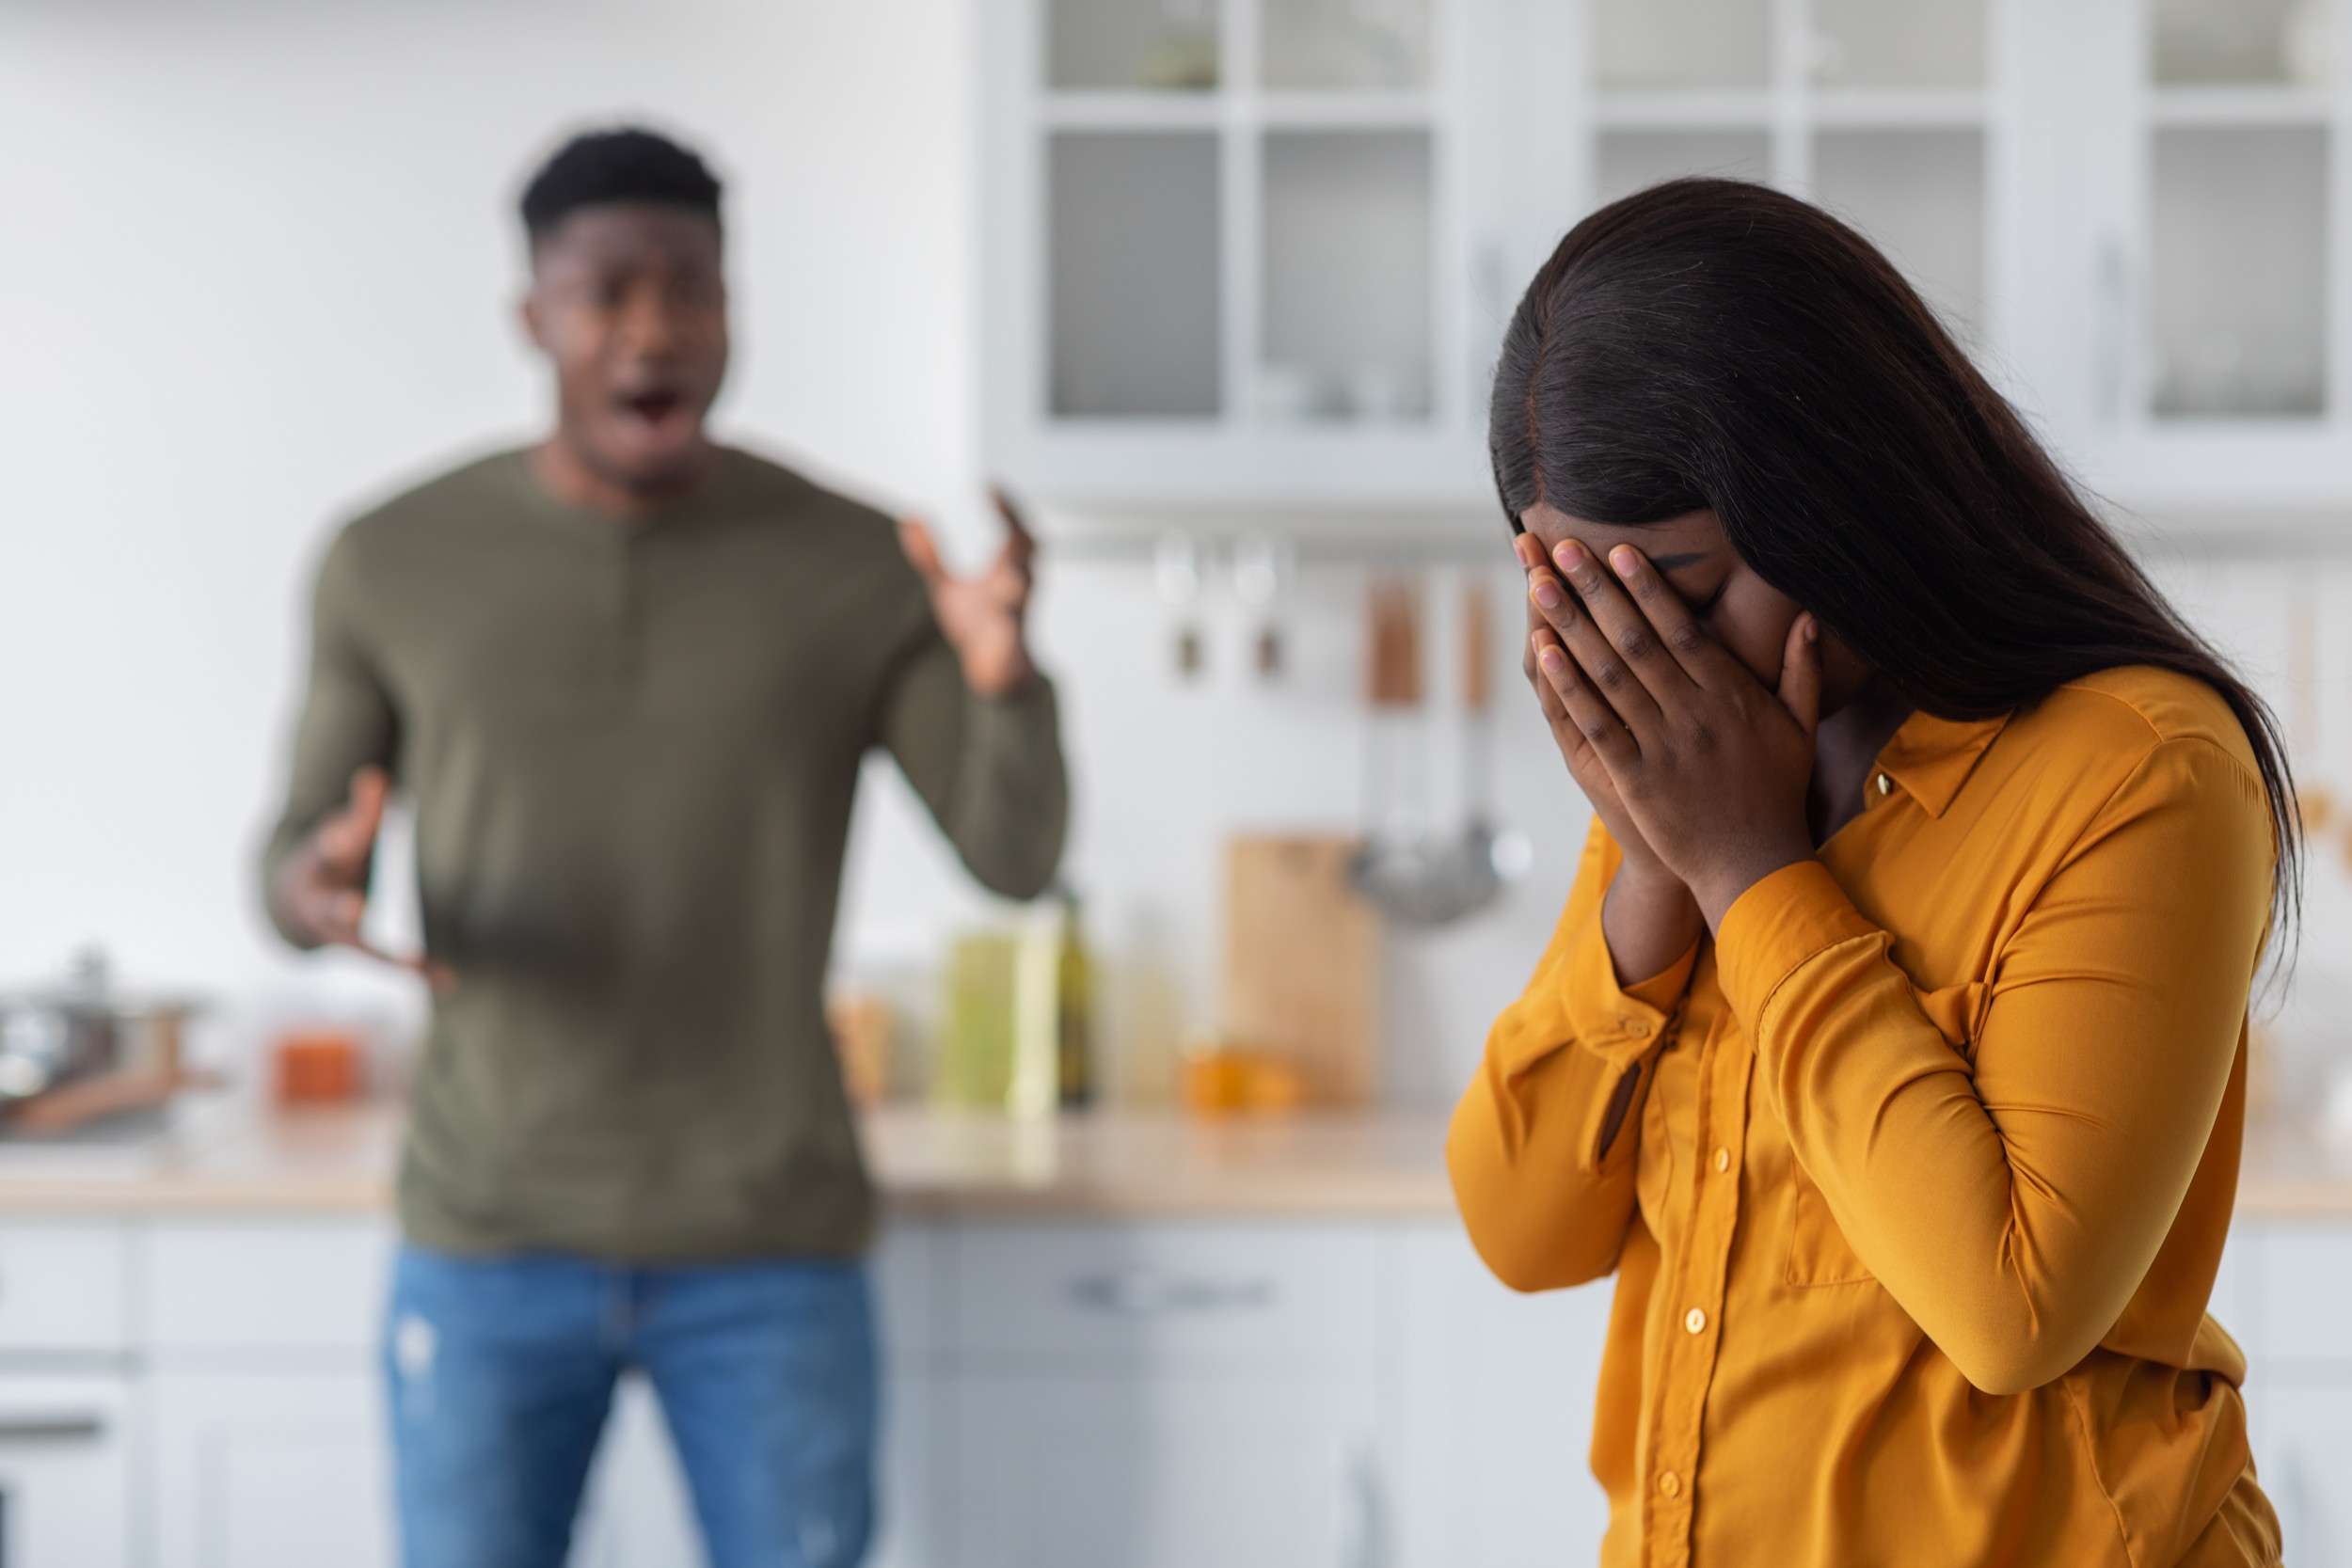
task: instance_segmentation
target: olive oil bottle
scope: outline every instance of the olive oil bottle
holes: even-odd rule
[[[1095,979],[1093,966],[1083,937],[1080,902],[1074,891],[1064,885],[1058,890],[1061,903],[1060,936],[1057,981],[1058,1103],[1064,1110],[1084,1107],[1094,1101],[1096,1088],[1092,1029]]]

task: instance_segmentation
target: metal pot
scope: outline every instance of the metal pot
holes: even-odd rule
[[[179,1075],[183,1024],[200,1006],[190,999],[128,995],[114,988],[104,952],[94,947],[80,954],[63,985],[0,993],[0,1118],[14,1119],[29,1103],[77,1083],[132,1075],[143,1082],[175,1083]]]

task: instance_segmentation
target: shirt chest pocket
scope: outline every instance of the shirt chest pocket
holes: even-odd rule
[[[1826,1286],[1872,1281],[1875,1277],[1846,1239],[1818,1186],[1792,1155],[1789,1164],[1789,1246],[1785,1277],[1791,1286]],[[1921,994],[1921,1009],[1957,1053],[1968,1058],[1989,993],[1983,983],[1972,982]]]
[[[1788,1284],[1800,1287],[1829,1286],[1869,1281],[1874,1277],[1843,1236],[1819,1189],[1793,1157],[1790,1162],[1789,1200],[1789,1246],[1785,1277]]]

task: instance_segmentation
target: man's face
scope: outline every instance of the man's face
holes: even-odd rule
[[[720,227],[709,217],[681,207],[617,202],[580,209],[566,217],[533,247],[533,284],[522,307],[529,332],[557,372],[562,436],[582,463],[607,482],[633,491],[657,492],[692,480],[704,450],[701,425],[723,378],[729,349]]]

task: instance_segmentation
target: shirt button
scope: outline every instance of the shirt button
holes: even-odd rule
[[[1877,775],[1876,783],[1880,793],[1883,797],[1891,794],[1892,784],[1890,777],[1883,772]]]
[[[1718,1173],[1727,1172],[1730,1162],[1730,1157],[1727,1148],[1719,1148],[1716,1151],[1713,1159],[1714,1167]]]
[[[1667,1471],[1659,1476],[1658,1487],[1661,1494],[1670,1498],[1678,1496],[1681,1486],[1678,1477],[1673,1472]]]
[[[1707,1323],[1707,1316],[1703,1309],[1692,1307],[1687,1313],[1684,1321],[1686,1329],[1690,1333],[1695,1335],[1703,1331]]]

